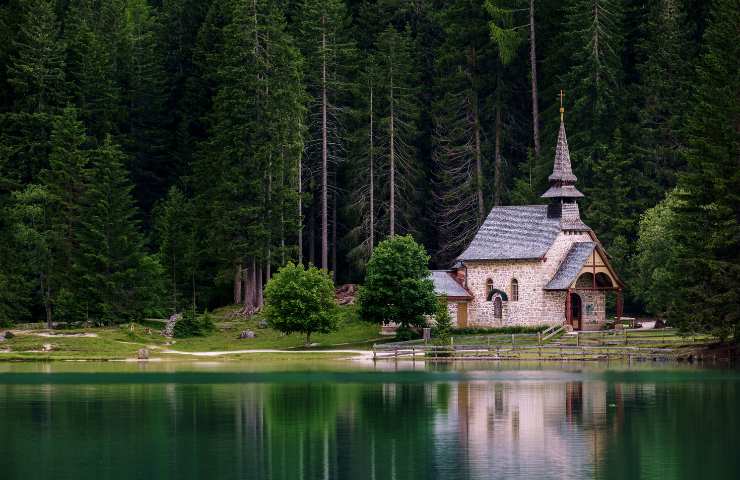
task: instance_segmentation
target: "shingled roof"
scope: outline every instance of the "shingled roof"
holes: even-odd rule
[[[580,271],[596,247],[595,242],[576,242],[571,247],[555,274],[550,281],[544,288],[547,290],[560,290],[567,289],[576,279]]]
[[[538,259],[543,257],[554,241],[561,229],[560,218],[549,218],[547,213],[548,207],[544,205],[528,205],[526,206],[514,206],[494,207],[491,211],[467,249],[457,259],[462,261],[481,260]]]
[[[561,116],[561,120],[552,174],[548,178],[551,187],[541,196],[544,198],[579,198],[584,195],[574,187],[577,177],[573,174],[570,157],[564,121]]]
[[[471,298],[470,293],[455,280],[451,275],[449,271],[443,270],[431,271],[431,278],[434,284],[435,292],[439,296]]]

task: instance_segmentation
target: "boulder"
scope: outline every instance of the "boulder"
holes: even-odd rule
[[[176,323],[182,318],[182,314],[177,313],[170,316],[167,321],[164,329],[161,334],[166,337],[171,338],[174,336],[174,328]]]
[[[52,351],[53,347],[51,344],[47,343],[46,343],[42,345],[42,351],[47,352]]]
[[[255,332],[254,332],[250,330],[244,330],[246,331],[242,331],[239,336],[239,339],[244,339],[255,338],[256,336]]]
[[[150,353],[149,349],[145,348],[142,348],[138,350],[137,358],[140,360],[148,360],[149,358]]]

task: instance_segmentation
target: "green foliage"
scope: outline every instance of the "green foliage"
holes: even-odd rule
[[[181,338],[202,337],[207,336],[215,330],[215,325],[211,316],[207,311],[201,315],[197,315],[194,308],[186,308],[182,315],[181,319],[176,322],[173,331],[174,338]]]
[[[427,325],[426,316],[435,314],[437,307],[437,300],[428,267],[429,258],[423,246],[419,245],[409,234],[405,236],[395,236],[381,242],[375,249],[367,266],[367,271],[364,284],[360,287],[358,298],[361,317],[367,321],[382,324],[395,322],[404,327],[422,327]]]
[[[435,314],[435,323],[432,332],[433,336],[441,343],[444,344],[448,343],[454,326],[449,311],[446,299],[442,298],[438,303],[437,310]]]
[[[550,327],[548,325],[542,325],[538,326],[512,326],[488,328],[484,327],[468,327],[452,328],[452,334],[457,335],[469,335],[488,334],[492,335],[497,334],[520,334],[535,333],[543,331]]]
[[[337,325],[338,312],[334,297],[334,284],[328,273],[313,266],[307,267],[288,263],[269,281],[265,289],[265,315],[271,327],[287,334],[295,332],[306,334],[306,345],[310,345],[310,335],[315,332],[327,333],[335,329]]]
[[[138,227],[137,212],[131,194],[132,187],[123,164],[124,156],[108,137],[103,145],[92,153],[92,162],[80,212],[81,224],[76,236],[80,251],[75,263],[80,283],[79,295],[90,318],[110,323],[134,320],[141,317],[147,304],[151,301],[152,287],[157,284],[161,268],[156,265],[156,261],[145,256],[143,239]]]

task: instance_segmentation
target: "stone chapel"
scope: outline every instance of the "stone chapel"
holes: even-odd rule
[[[623,284],[611,265],[607,255],[592,229],[581,221],[577,200],[584,196],[575,186],[577,178],[572,171],[562,108],[553,172],[549,177],[549,189],[541,196],[549,203],[540,205],[500,206],[492,209],[469,245],[456,260],[451,269],[432,271],[432,278],[438,295],[446,298],[453,321],[459,327],[469,326],[492,327],[514,325],[567,325],[576,330],[599,330],[606,321],[606,296],[609,291],[616,295],[616,315],[621,317]]]

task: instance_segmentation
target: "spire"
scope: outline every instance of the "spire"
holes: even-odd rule
[[[561,89],[559,96],[560,98],[560,125],[552,174],[548,178],[551,187],[541,196],[544,198],[576,198],[583,197],[583,194],[574,187],[577,177],[573,174],[571,164],[564,121],[564,113],[563,100],[564,94]]]

